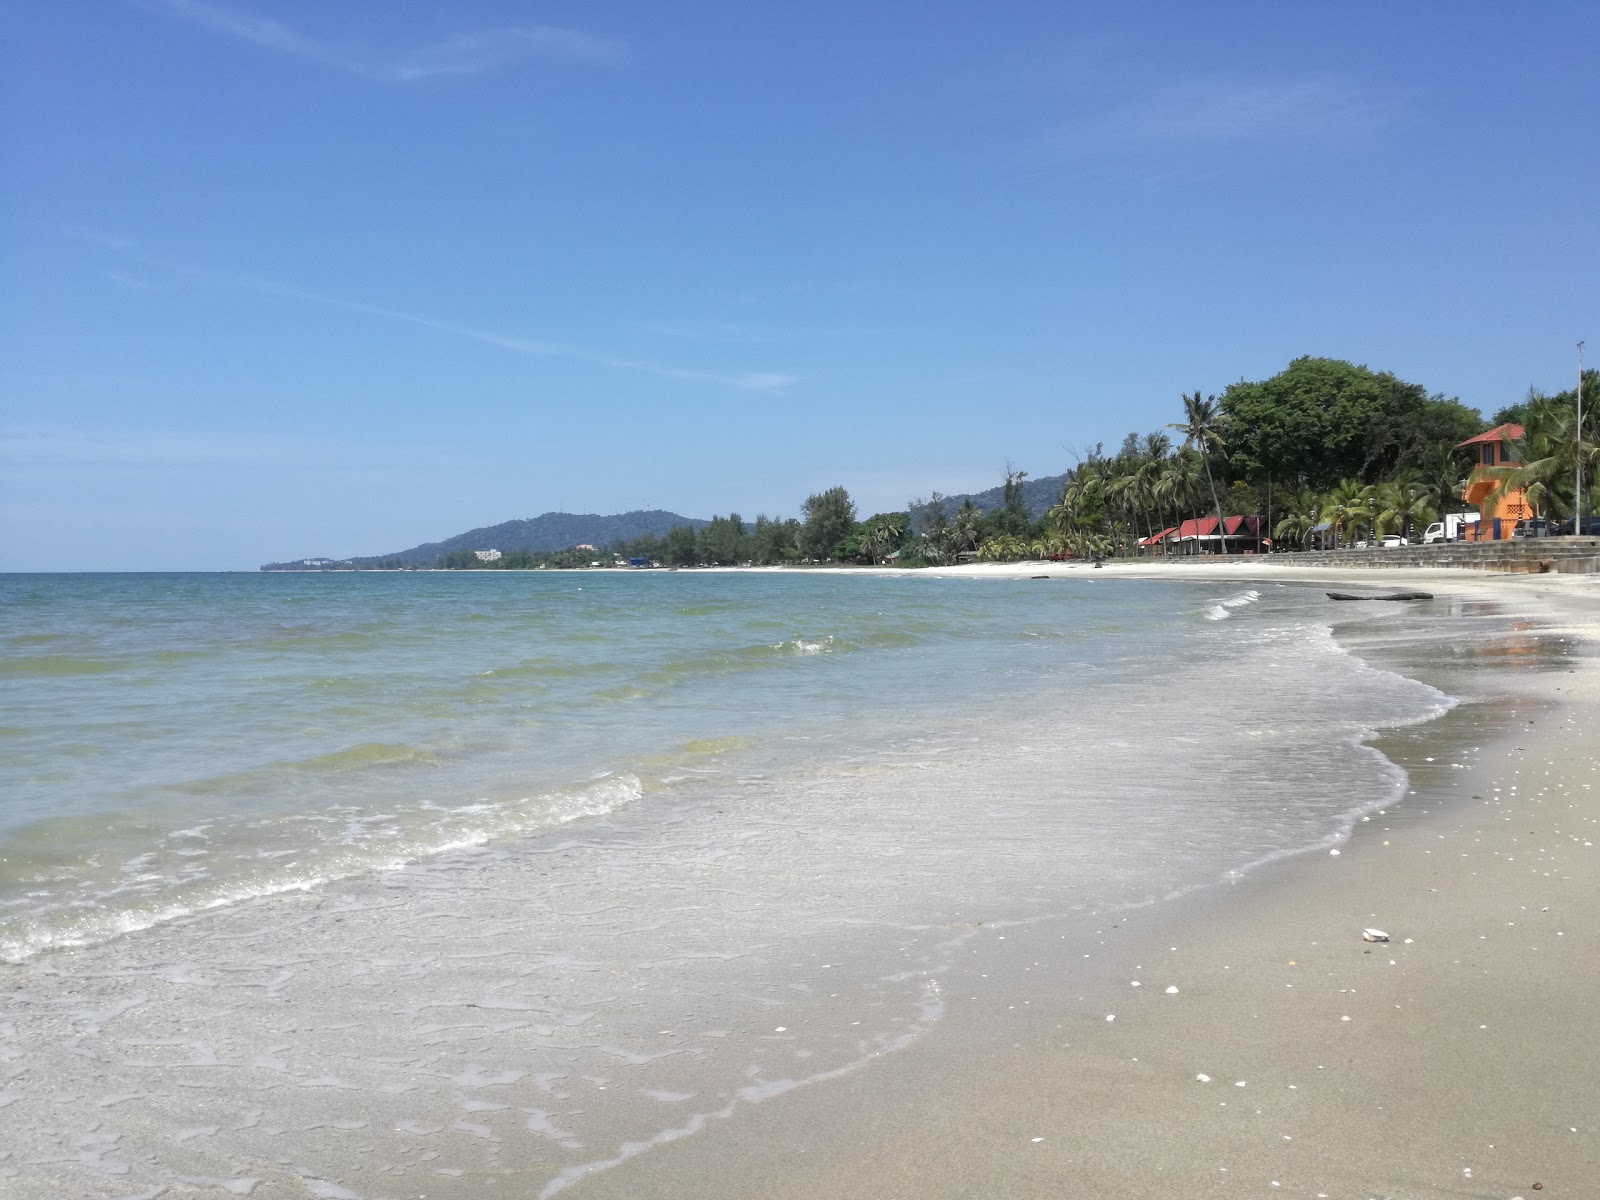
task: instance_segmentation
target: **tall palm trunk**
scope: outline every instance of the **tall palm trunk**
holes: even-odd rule
[[[1216,491],[1209,466],[1209,456],[1202,443],[1201,454],[1202,460],[1218,523],[1217,527],[1222,554],[1227,555],[1226,537],[1220,504]]]

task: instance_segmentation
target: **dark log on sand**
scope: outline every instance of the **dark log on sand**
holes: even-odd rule
[[[1373,594],[1361,595],[1336,592],[1326,592],[1327,597],[1336,601],[1361,601],[1365,600],[1386,601],[1430,600],[1434,598],[1431,593],[1415,591],[1381,594]]]

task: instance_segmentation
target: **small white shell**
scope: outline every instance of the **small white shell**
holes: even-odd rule
[[[1386,942],[1390,940],[1390,936],[1385,932],[1381,930],[1373,928],[1365,928],[1362,933],[1363,940],[1370,942]]]

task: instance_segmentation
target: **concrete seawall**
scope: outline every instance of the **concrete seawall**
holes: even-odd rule
[[[1283,566],[1327,566],[1364,569],[1420,569],[1451,568],[1513,573],[1600,573],[1600,537],[1552,537],[1477,543],[1446,543],[1389,548],[1349,549],[1268,555],[1258,561]]]

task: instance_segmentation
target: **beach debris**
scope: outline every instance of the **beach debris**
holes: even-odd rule
[[[1365,928],[1362,932],[1362,936],[1364,941],[1375,943],[1378,942],[1387,942],[1391,939],[1387,933],[1379,929],[1373,928]]]
[[[1408,591],[1383,594],[1368,594],[1362,595],[1337,592],[1326,592],[1327,598],[1338,601],[1360,601],[1364,600],[1383,601],[1433,600],[1433,594],[1419,591]]]
[[[1165,994],[1171,995],[1174,994],[1178,994],[1179,990],[1176,986],[1168,986],[1165,990]]]
[[[1235,1082],[1234,1086],[1238,1088],[1243,1088],[1247,1086],[1247,1081],[1243,1080],[1240,1080]]]
[[[1108,1022],[1114,1022],[1116,1018],[1115,1014],[1108,1014],[1105,1019]]]
[[[1340,856],[1341,852],[1339,849],[1335,848],[1329,851],[1330,856]]]
[[[1211,1082],[1211,1078],[1208,1074],[1200,1073],[1196,1075],[1196,1080],[1203,1083],[1207,1083]]]

